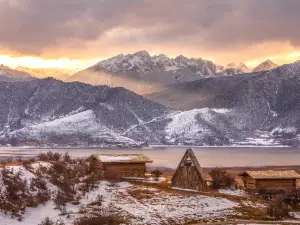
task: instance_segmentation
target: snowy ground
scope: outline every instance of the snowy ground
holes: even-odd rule
[[[145,182],[137,183],[100,181],[98,182],[97,187],[84,194],[79,191],[78,194],[82,197],[77,204],[67,203],[64,210],[58,209],[53,200],[55,195],[59,188],[47,180],[47,186],[52,193],[52,198],[44,204],[34,208],[28,208],[26,209],[21,221],[6,214],[0,210],[0,225],[33,225],[40,224],[42,220],[48,217],[55,221],[63,221],[65,225],[73,225],[76,219],[85,215],[99,214],[104,212],[110,215],[116,215],[128,224],[134,224],[138,225],[151,224],[155,225],[162,224],[183,224],[190,221],[203,221],[207,222],[224,220],[235,215],[240,215],[240,209],[243,205],[255,208],[265,208],[266,206],[260,203],[253,202],[246,198],[241,202],[239,201],[235,202],[223,197],[215,197],[209,196],[196,192],[186,192],[182,190],[163,189],[158,187],[159,184],[145,184]],[[30,180],[38,175],[34,173],[40,168],[48,169],[52,167],[52,163],[38,162],[31,165],[30,171],[21,166],[13,166],[9,167],[16,173],[21,173],[21,179],[28,179],[28,187],[31,183]],[[244,192],[239,190],[223,189],[218,192],[226,195],[239,196],[245,196]],[[0,174],[0,186],[5,189]],[[158,183],[164,181],[164,179],[159,179]],[[42,178],[47,179],[47,175]],[[146,182],[155,182],[151,180]],[[298,215],[294,214],[296,219]]]
[[[246,196],[246,194],[244,190],[236,189],[219,189],[219,193],[230,195],[235,196]]]
[[[67,224],[71,224],[74,219],[78,217],[78,211],[83,208],[88,211],[95,211],[94,207],[90,206],[91,203],[97,201],[97,196],[103,196],[104,201],[102,208],[107,208],[108,210],[115,211],[118,215],[128,219],[130,224],[167,224],[172,221],[177,224],[183,223],[186,220],[218,220],[234,213],[234,208],[239,206],[235,203],[223,198],[216,198],[199,195],[198,194],[192,195],[172,194],[164,192],[154,188],[148,188],[141,186],[133,185],[126,182],[113,183],[102,181],[96,189],[90,192],[80,201],[80,205],[74,205],[68,204],[66,208],[70,215],[68,216],[60,216],[60,211],[56,210],[53,201],[50,201],[46,204],[34,209],[27,209],[23,220],[20,222],[7,216],[2,213],[0,215],[0,225],[21,225],[19,224],[29,225],[36,224],[48,216],[54,220],[60,219]]]
[[[292,212],[288,213],[291,214],[289,215],[297,219],[300,219],[300,212]]]
[[[113,183],[106,181],[100,181],[96,188],[82,196],[81,200],[75,205],[68,203],[66,206],[66,212],[63,216],[60,210],[56,209],[53,200],[49,200],[46,204],[40,205],[36,208],[27,208],[21,221],[18,221],[18,218],[12,218],[0,210],[0,225],[31,225],[38,224],[44,219],[49,216],[53,220],[61,220],[67,225],[72,224],[75,219],[83,215],[82,212],[83,210],[87,215],[99,211],[104,211],[115,214],[124,219],[130,224],[181,224],[187,221],[199,221],[203,220],[212,221],[219,220],[235,213],[235,208],[240,205],[225,198],[221,198],[205,196],[198,193],[187,193],[173,191],[169,192],[155,188],[151,188],[141,185],[124,182]],[[13,171],[22,173],[22,178],[29,180],[37,175],[34,174],[37,168],[41,167],[50,168],[51,164],[41,162],[32,164],[32,173],[21,166],[12,166]],[[48,182],[48,187],[53,191],[57,191],[54,185]],[[101,206],[92,203],[99,201],[99,197],[103,199]]]

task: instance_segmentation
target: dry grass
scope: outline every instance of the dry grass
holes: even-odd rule
[[[127,192],[133,197],[139,200],[146,199],[151,199],[153,195],[153,191],[147,190],[148,189],[144,190],[137,189],[135,190],[131,190]]]

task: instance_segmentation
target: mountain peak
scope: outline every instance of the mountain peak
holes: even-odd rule
[[[267,60],[263,62],[256,67],[255,67],[253,71],[255,72],[264,71],[270,70],[274,69],[278,67],[278,65],[273,62],[269,59],[267,59]]]
[[[144,57],[151,57],[149,53],[147,51],[143,50],[139,51],[131,55],[137,56]]]
[[[31,75],[28,73],[20,71],[16,69],[13,69],[9,67],[2,64],[0,66],[0,76],[1,76],[0,80],[3,81],[22,81],[29,80],[33,79]]]
[[[269,59],[268,59],[264,62],[270,64],[275,64]]]
[[[241,62],[237,63],[232,63],[234,62],[227,64],[226,69],[237,69],[235,70],[242,72],[240,73],[245,73],[250,72],[250,70],[245,64]]]
[[[1,64],[0,67],[1,70],[11,70],[11,68],[7,66],[6,66],[3,64]]]

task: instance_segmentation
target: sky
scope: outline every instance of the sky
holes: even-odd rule
[[[127,54],[142,50],[146,50],[152,55],[164,53],[171,58],[181,54],[190,57],[207,59],[221,65],[225,65],[231,62],[245,62],[248,66],[253,67],[263,60],[270,59],[279,64],[294,62],[300,59],[300,31],[299,27],[300,15],[300,0],[294,0],[50,0],[0,0],[0,63],[13,67],[22,66],[41,68],[54,67],[75,70],[83,69],[101,60],[120,54]]]

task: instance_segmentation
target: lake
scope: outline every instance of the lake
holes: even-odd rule
[[[251,166],[271,166],[294,165],[300,165],[300,148],[274,147],[193,147],[193,150],[201,166],[206,167],[212,167],[217,166],[228,167]],[[58,148],[60,149],[14,148],[0,148],[0,160],[9,157],[29,157],[34,156],[42,152],[53,151],[62,153],[69,152],[69,154],[75,157],[84,157],[92,154],[111,153],[143,153],[154,161],[150,166],[175,168],[179,162],[187,147],[167,147],[154,147],[143,149],[104,149],[88,148],[74,149],[70,148],[66,149]]]

